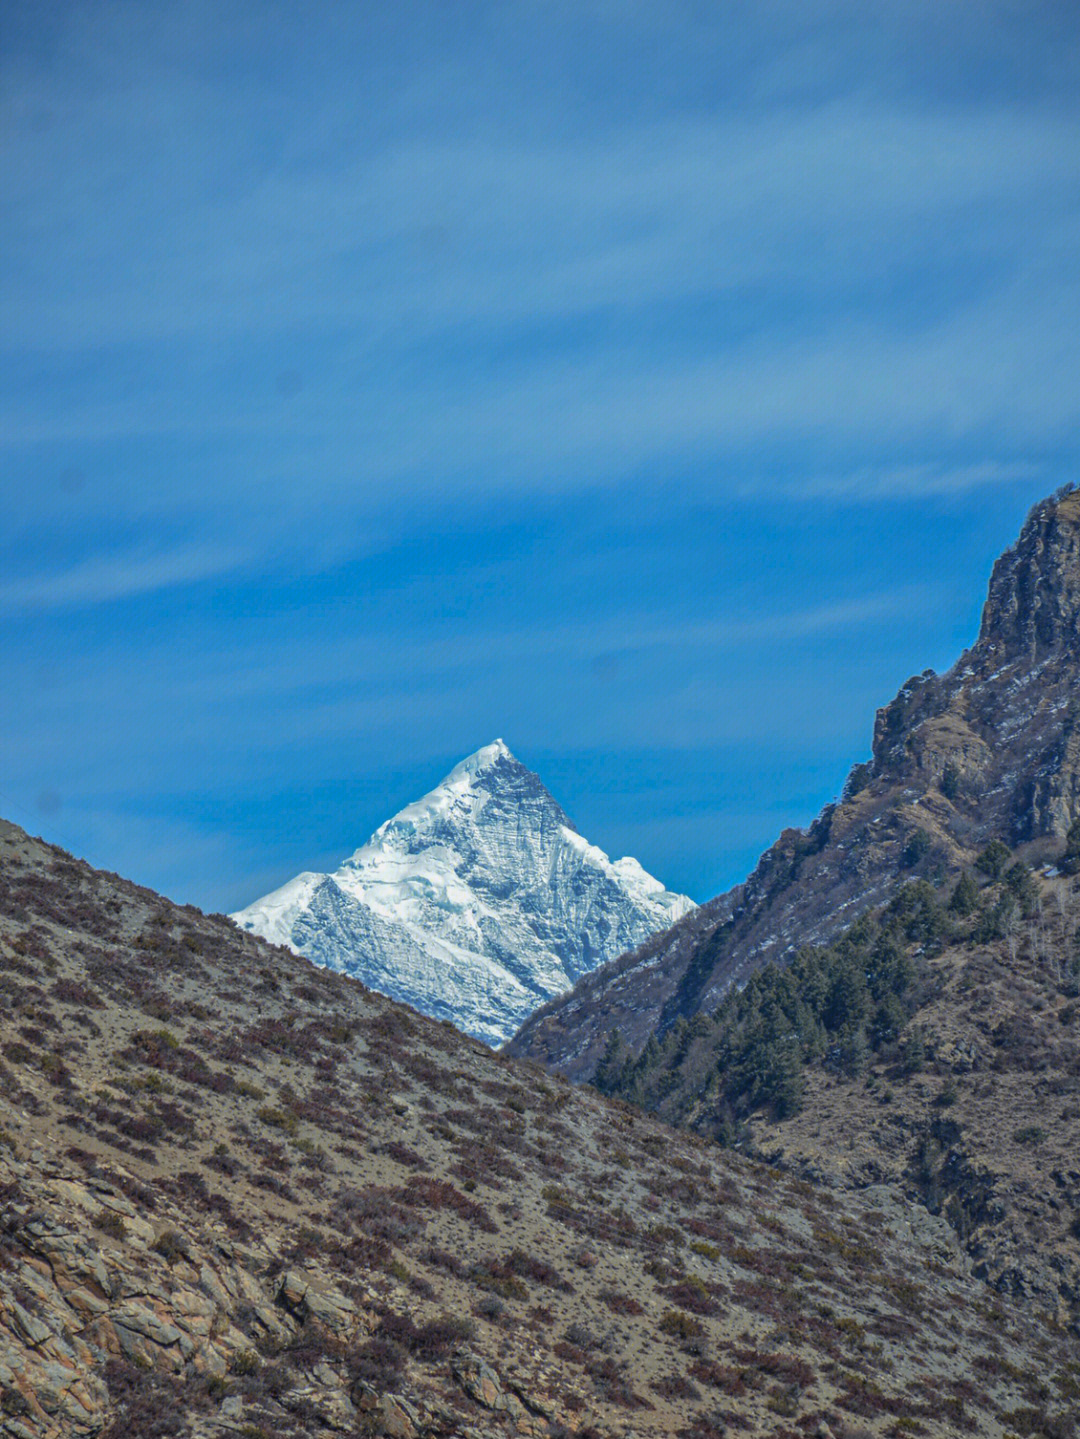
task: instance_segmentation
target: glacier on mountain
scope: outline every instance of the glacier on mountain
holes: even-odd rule
[[[545,1001],[567,990],[584,974],[668,926],[695,906],[689,898],[668,891],[631,857],[614,861],[580,835],[541,781],[498,740],[460,762],[435,789],[394,816],[332,874],[304,873],[231,917],[242,928],[289,947],[319,965],[352,975],[368,986],[493,1045],[501,1044]]]

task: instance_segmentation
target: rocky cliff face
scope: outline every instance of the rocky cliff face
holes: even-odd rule
[[[244,929],[288,946],[318,964],[359,978],[371,987],[494,1045],[508,1038],[540,1003],[570,988],[581,976],[671,923],[693,907],[690,899],[669,892],[630,857],[614,861],[583,839],[539,779],[498,740],[460,763],[435,790],[388,821],[332,875],[306,873],[232,917]]]
[[[866,908],[886,900],[906,879],[954,874],[994,837],[1039,859],[1056,855],[1080,805],[1080,492],[1064,492],[1035,507],[1016,542],[995,564],[977,642],[945,676],[926,672],[909,680],[876,718],[871,763],[854,767],[841,802],[827,807],[807,831],[784,830],[745,883],[684,918],[677,926],[582,980],[573,991],[535,1014],[509,1046],[511,1052],[533,1058],[578,1079],[590,1077],[613,1028],[638,1047],[677,1018],[713,1008],[723,994],[762,965],[790,954],[800,945],[828,940]]]

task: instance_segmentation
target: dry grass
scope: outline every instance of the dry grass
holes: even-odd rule
[[[163,1320],[178,1319],[185,1301],[231,1282],[237,1289],[191,1354],[136,1363],[99,1345],[100,1318],[65,1298],[62,1319],[76,1370],[98,1376],[115,1434],[220,1433],[225,1404],[235,1432],[293,1434],[394,1432],[382,1398],[392,1392],[411,1406],[414,1433],[711,1435],[902,1434],[1049,1432],[1077,1396],[1066,1341],[975,1281],[948,1227],[884,1187],[863,1198],[814,1187],[520,1064],[235,929],[73,861],[8,825],[0,828],[0,1421],[58,1435],[57,1421],[23,1412],[18,1363],[32,1351],[14,1309],[58,1324],[30,1228],[42,1216],[91,1247],[112,1275],[153,1295]],[[335,1287],[355,1311],[347,1329],[329,1331],[281,1283],[293,1270]],[[487,1362],[514,1404],[490,1409],[463,1350]],[[323,1401],[340,1389],[343,1397],[334,1432]],[[107,1299],[114,1321],[126,1302],[118,1292]]]

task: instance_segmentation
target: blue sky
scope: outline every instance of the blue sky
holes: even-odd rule
[[[500,734],[542,776],[589,838],[702,900],[739,880],[783,825],[807,823],[868,750],[874,712],[913,671],[946,667],[975,636],[989,568],[1037,498],[1080,474],[1080,14],[1073,3],[613,0],[337,4],[15,3],[0,22],[0,163],[5,215],[0,287],[0,646],[0,813],[92,860],[209,909],[237,908],[302,868],[330,867],[462,756]]]

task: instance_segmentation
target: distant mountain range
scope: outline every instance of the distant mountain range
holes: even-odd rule
[[[332,874],[304,873],[231,917],[243,929],[289,947],[322,966],[359,978],[368,986],[495,1046],[509,1038],[539,1005],[570,988],[582,976],[686,915],[694,906],[688,897],[670,892],[630,857],[613,861],[583,838],[539,779],[499,739],[459,763],[434,790],[393,817]]]

